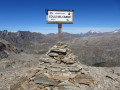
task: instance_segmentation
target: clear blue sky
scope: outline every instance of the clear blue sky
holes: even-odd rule
[[[104,32],[108,32],[120,28],[120,0],[0,0],[0,30],[2,30],[6,29],[10,31],[24,30],[28,30],[33,32],[50,33],[56,33],[58,29],[57,26],[57,24],[46,24],[46,18],[45,9],[65,9],[69,10],[70,9],[75,10],[74,13],[74,24],[64,24],[63,27],[63,32],[78,33],[83,32],[83,33],[88,31],[92,29],[93,30]]]

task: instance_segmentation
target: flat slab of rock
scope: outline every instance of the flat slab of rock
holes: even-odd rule
[[[79,68],[75,67],[71,68],[69,68],[69,71],[72,72],[79,72],[81,70]]]
[[[52,74],[51,79],[64,80],[69,80],[69,77],[67,76],[63,76],[53,75]]]
[[[94,82],[94,80],[91,76],[80,74],[82,75],[78,75],[74,77],[71,81],[77,83],[82,84],[89,85],[89,84]]]
[[[37,84],[41,84],[51,86],[55,86],[59,84],[60,83],[56,80],[51,79],[47,78],[38,77],[34,79],[34,82]]]
[[[66,49],[61,49],[57,48],[59,49],[52,49],[51,52],[55,52],[62,53],[66,53]]]
[[[63,59],[62,60],[63,62],[67,64],[73,64],[75,62],[73,60],[66,57]]]
[[[55,63],[57,61],[55,59],[49,58],[40,58],[40,61],[47,63]]]
[[[53,57],[57,57],[59,55],[56,53],[49,53],[49,56]]]

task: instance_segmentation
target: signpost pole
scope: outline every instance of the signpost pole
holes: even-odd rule
[[[73,16],[74,10],[62,10],[50,9],[46,9],[45,11],[46,15],[46,19],[48,24],[58,24],[58,42],[61,42],[61,38],[62,28],[62,24],[73,24]]]
[[[62,23],[58,23],[58,42],[61,42],[61,37],[62,27]]]

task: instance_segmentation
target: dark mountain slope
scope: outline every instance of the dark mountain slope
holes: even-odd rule
[[[106,63],[108,64],[109,62],[112,67],[111,61],[114,65],[115,62],[117,66],[120,66],[119,64],[120,60],[120,34],[108,34],[106,35],[99,35],[86,37],[78,38],[74,39],[72,43],[70,45],[75,54],[79,56],[79,58],[82,62],[87,64],[88,65],[93,65],[93,64],[95,65],[97,63]]]
[[[4,58],[7,58],[9,56],[9,52],[19,53],[18,52],[18,51],[15,46],[14,46],[5,40],[4,40],[0,38],[0,60]]]

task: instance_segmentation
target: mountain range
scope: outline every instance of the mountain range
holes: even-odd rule
[[[120,33],[120,29],[116,29],[116,30],[109,32],[103,32],[91,30],[85,33],[75,34],[73,34],[65,32],[62,33],[64,37],[64,35],[70,36],[68,35],[72,34],[70,35],[77,37],[81,37],[82,36],[83,37],[92,35],[105,34],[111,34]],[[43,36],[44,34],[37,32],[23,31],[13,31],[13,32],[6,30],[2,30],[4,31],[0,30],[0,35],[8,35],[19,36],[23,38],[24,38],[24,35],[26,35],[30,34],[28,35],[32,34],[34,36],[35,35],[45,37]],[[49,34],[44,35],[46,36],[54,36],[57,34],[53,33],[49,33]],[[31,37],[32,37],[32,36],[31,35]]]
[[[111,32],[104,32],[104,33],[91,30],[89,32],[85,33],[77,34],[73,34],[65,32],[62,33],[62,42],[68,44],[68,46],[72,49],[73,53],[78,56],[79,60],[85,64],[90,65],[99,65],[106,66],[105,64],[107,64],[107,66],[115,66],[119,66],[120,60],[119,61],[120,55],[119,56],[120,50],[119,48],[120,44],[120,28],[119,30],[115,30]],[[10,32],[6,30],[2,30],[4,31],[0,31],[0,38],[1,38],[9,42],[16,47],[20,51],[22,51],[26,53],[35,54],[43,54],[47,52],[51,47],[57,43],[58,35],[53,33],[52,33],[45,35],[40,33],[27,31],[24,31]]]

